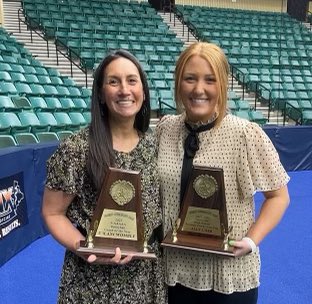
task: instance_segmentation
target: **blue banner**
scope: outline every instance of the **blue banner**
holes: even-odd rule
[[[24,177],[22,171],[20,173],[7,177],[0,179],[0,241],[5,237],[9,235],[12,231],[18,228],[23,226],[28,223],[27,208],[27,204],[25,196],[24,185]]]

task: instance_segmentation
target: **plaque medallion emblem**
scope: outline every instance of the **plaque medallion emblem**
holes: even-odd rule
[[[195,191],[201,198],[206,199],[212,196],[218,189],[218,184],[215,178],[209,175],[205,174],[204,175],[200,175],[196,177],[193,183],[193,187]]]
[[[135,189],[133,185],[128,181],[124,180],[117,180],[111,185],[110,190],[109,192],[112,198],[117,204],[121,206],[125,205],[131,201],[134,198],[135,194]]]

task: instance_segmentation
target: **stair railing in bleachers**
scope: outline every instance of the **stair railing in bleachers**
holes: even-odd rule
[[[182,35],[184,38],[185,32],[185,25],[188,30],[188,36],[187,41],[189,41],[189,32],[188,25],[187,25],[185,20],[184,17],[183,12],[182,12],[175,6],[173,6],[174,20],[174,27],[175,25],[175,20],[176,16],[177,18],[182,24]]]
[[[166,109],[172,110],[172,111],[176,112],[177,109],[171,105],[161,100],[160,96],[158,100],[159,102],[159,108],[158,117],[160,117],[164,115],[165,113],[166,115]],[[168,108],[166,108],[162,107],[164,106]]]
[[[47,38],[42,34],[44,31],[44,30],[38,21],[31,18],[25,14],[24,15],[23,9],[18,9],[18,17],[19,29],[19,33],[21,33],[21,23],[24,23],[27,27],[28,30],[30,30],[31,41],[33,44],[33,31],[39,36],[45,40],[47,45],[47,55],[49,58],[49,42]],[[24,16],[24,20],[23,20],[21,16]],[[37,30],[38,28],[39,30],[39,31]]]
[[[234,83],[234,79],[236,79],[242,86],[243,90],[242,95],[242,99],[244,99],[245,95],[245,90],[246,84],[245,77],[245,73],[241,70],[235,66],[231,64],[230,63],[230,68],[232,76],[231,81],[231,88],[233,91]]]
[[[83,59],[79,56],[81,55],[79,54],[74,51],[69,47],[62,41],[58,38],[56,36],[55,43],[56,51],[56,55],[57,65],[59,65],[58,53],[62,54],[62,55],[70,61],[71,77],[73,77],[73,64],[85,74],[85,80],[86,88],[88,84],[87,79],[87,68],[82,66],[81,65],[76,63],[73,59],[74,57],[78,59],[81,63]]]
[[[284,124],[285,126],[286,116],[287,116],[296,122],[296,125],[302,125],[303,121],[303,113],[302,109],[299,109],[295,107],[290,103],[286,101],[284,104],[283,110],[284,116]]]
[[[256,111],[258,101],[259,102],[266,102],[268,106],[268,110],[267,117],[268,121],[270,121],[270,113],[273,107],[272,106],[272,90],[266,87],[258,81],[254,83],[255,87],[255,109]],[[268,98],[266,98],[262,95],[268,96]],[[267,92],[267,94],[262,94],[265,92]],[[284,120],[284,126],[285,124],[285,118]]]
[[[170,2],[172,1],[169,1],[169,3],[166,1],[162,1],[161,6],[161,8],[164,14],[166,14],[166,12],[169,12],[170,21],[170,23],[172,19],[172,15],[173,9],[171,8],[175,5]]]

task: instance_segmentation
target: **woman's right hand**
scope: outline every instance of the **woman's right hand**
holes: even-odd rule
[[[91,264],[106,265],[123,265],[128,263],[132,260],[133,256],[129,255],[123,258],[122,255],[121,251],[119,247],[118,246],[115,250],[115,255],[112,257],[96,256],[95,254],[87,255],[83,255],[80,253],[75,253],[82,258],[87,262]]]

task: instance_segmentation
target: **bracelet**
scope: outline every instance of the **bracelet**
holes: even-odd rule
[[[252,253],[256,252],[257,248],[257,247],[253,240],[249,237],[245,237],[241,239],[244,240],[249,244],[249,245],[251,249],[251,253]]]

